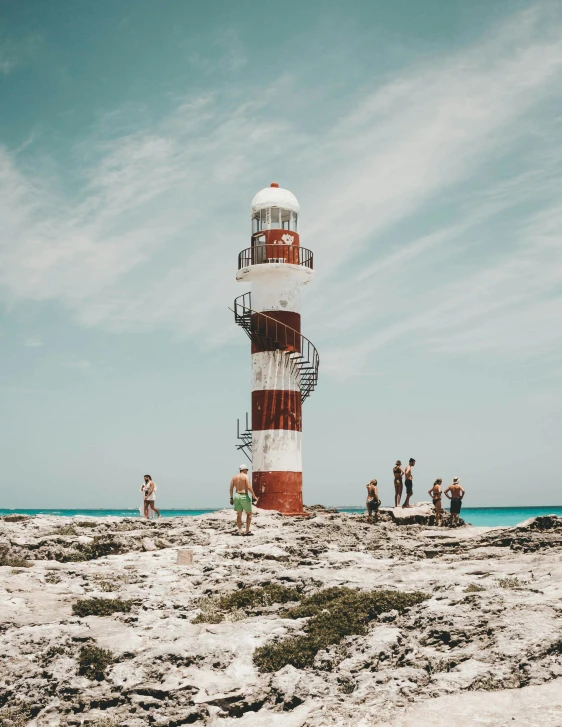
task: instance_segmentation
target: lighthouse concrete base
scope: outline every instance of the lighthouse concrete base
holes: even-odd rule
[[[302,472],[259,472],[253,471],[252,485],[255,493],[259,498],[259,508],[269,510],[275,510],[284,514],[303,514],[302,489]]]

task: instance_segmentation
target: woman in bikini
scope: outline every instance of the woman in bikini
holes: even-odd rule
[[[401,465],[401,461],[397,460],[394,468],[393,469],[394,480],[395,494],[395,507],[400,507],[400,503],[403,489],[403,480],[404,470]]]
[[[442,489],[441,491],[442,479],[440,478],[435,481],[435,482],[432,488],[428,492],[432,499],[435,510],[435,524],[440,526],[442,518],[442,504],[441,500],[442,496]]]
[[[378,519],[378,509],[381,503],[379,499],[378,493],[377,480],[375,479],[369,482],[366,486],[367,490],[367,499],[366,504],[368,512],[368,518],[372,523],[372,516],[374,511],[375,519],[375,523]]]

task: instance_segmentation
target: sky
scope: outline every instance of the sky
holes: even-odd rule
[[[244,458],[236,449],[236,420],[250,408],[250,344],[227,308],[247,288],[235,281],[238,253],[249,245],[251,198],[274,180],[299,198],[301,244],[314,252],[316,277],[304,292],[301,326],[320,352],[320,385],[303,407],[304,503],[361,504],[367,481],[376,477],[384,505],[392,501],[393,462],[415,457],[414,500],[423,500],[435,478],[461,477],[468,506],[561,505],[557,458],[562,430],[562,94],[562,6],[555,2],[432,0],[285,0],[134,1],[28,0],[24,3],[0,3],[0,454],[3,484],[0,508],[137,507],[144,472],[152,473],[162,509],[228,506],[228,482]]]

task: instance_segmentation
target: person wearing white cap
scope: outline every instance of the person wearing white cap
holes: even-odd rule
[[[459,516],[465,491],[459,483],[459,477],[454,477],[452,483],[445,491],[446,497],[451,500],[450,512],[451,516],[451,526],[458,525]]]
[[[251,486],[248,476],[248,466],[244,464],[239,467],[239,473],[232,478],[230,485],[230,502],[233,506],[237,514],[237,526],[238,530],[237,535],[253,536],[253,534],[250,530],[252,515],[252,504],[256,504],[258,500]],[[242,532],[242,512],[246,512],[246,533]]]

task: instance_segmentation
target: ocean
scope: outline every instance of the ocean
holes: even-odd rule
[[[562,506],[543,506],[539,507],[485,508],[463,508],[460,515],[466,522],[476,526],[494,527],[499,526],[512,526],[534,517],[551,514],[562,516]],[[35,515],[40,514],[71,517],[79,516],[102,517],[106,516],[129,517],[140,517],[138,509],[117,509],[113,510],[103,509],[90,510],[86,509],[0,509],[0,515],[19,514]],[[194,516],[217,511],[217,507],[207,509],[175,509],[161,510],[162,517]],[[360,513],[365,512],[365,508],[360,506],[334,506],[341,512]]]

